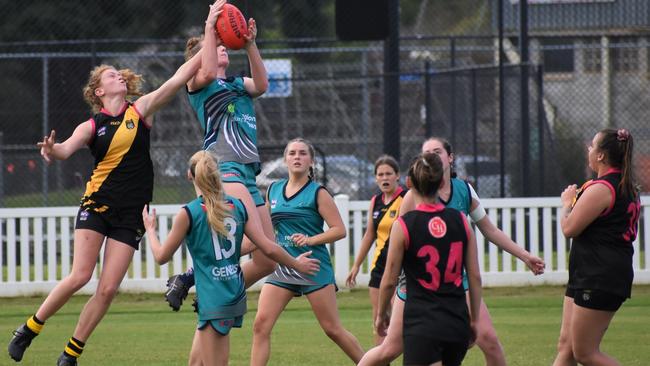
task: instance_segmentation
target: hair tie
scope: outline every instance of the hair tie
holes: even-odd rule
[[[624,129],[621,129],[617,130],[617,139],[618,141],[622,141],[624,142],[628,140],[630,135],[629,130],[622,128]]]

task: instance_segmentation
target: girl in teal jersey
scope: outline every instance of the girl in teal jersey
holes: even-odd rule
[[[246,310],[246,299],[243,275],[239,265],[239,260],[243,235],[248,235],[259,248],[267,255],[280,263],[306,275],[317,273],[319,267],[317,259],[306,258],[311,252],[307,251],[300,256],[293,258],[252,226],[243,203],[234,197],[225,195],[216,159],[211,152],[201,151],[191,156],[188,177],[193,183],[198,198],[183,207],[175,217],[170,232],[162,247],[156,233],[156,212],[153,208],[151,216],[145,206],[142,215],[153,256],[159,264],[167,263],[184,240],[187,244],[194,263],[197,291],[200,300],[198,311],[198,324],[194,343],[200,345],[200,360],[205,365],[227,365],[229,354],[229,332],[232,327],[240,327]]]
[[[257,148],[256,121],[253,99],[262,95],[268,87],[268,78],[260,53],[255,42],[257,33],[255,20],[251,18],[248,23],[249,34],[244,48],[248,55],[251,77],[225,77],[229,62],[228,53],[215,33],[215,21],[206,21],[204,36],[190,38],[186,44],[185,58],[191,58],[202,49],[201,67],[187,83],[188,98],[204,131],[203,142],[203,149],[214,152],[220,159],[219,168],[226,193],[242,200],[248,212],[250,223],[269,238],[273,238],[273,228],[269,214],[264,205],[264,201],[256,185],[256,177],[261,166]],[[267,258],[262,253],[254,252],[251,260],[242,264],[246,288],[272,272],[276,267],[276,263]],[[188,272],[170,278],[165,296],[171,307],[177,312],[194,281],[191,268]],[[226,0],[217,0],[210,8],[211,13],[219,14]],[[244,254],[256,249],[245,239],[244,244]]]
[[[285,162],[288,166],[289,178],[272,184],[267,193],[267,207],[270,211],[276,233],[276,240],[281,247],[293,256],[297,256],[307,251],[313,251],[315,257],[321,261],[320,271],[310,276],[304,276],[281,266],[269,277],[260,294],[257,313],[253,327],[253,342],[251,354],[251,365],[266,365],[270,355],[270,337],[273,326],[290,300],[296,296],[305,295],[310,303],[322,329],[355,363],[362,357],[363,351],[357,339],[341,325],[336,304],[336,289],[333,270],[326,244],[341,239],[346,235],[345,228],[333,199],[329,192],[313,180],[314,147],[303,139],[294,139],[287,144],[284,154]],[[328,229],[323,232],[323,223],[327,223]]]
[[[454,177],[452,166],[454,157],[451,146],[444,138],[434,137],[425,141],[422,146],[422,153],[431,152],[439,155],[443,163],[445,184],[440,189],[438,199],[448,207],[454,208],[469,215],[486,239],[523,261],[534,274],[538,275],[543,273],[545,264],[542,259],[531,254],[511,240],[507,235],[493,224],[481,206],[480,201],[473,189],[468,183]],[[368,351],[358,365],[386,365],[400,355],[403,351],[402,334],[402,321],[406,291],[405,287],[398,289],[397,300],[393,305],[391,319],[386,338],[382,344]],[[487,366],[497,366],[506,365],[505,355],[497,336],[485,302],[481,301],[479,322],[477,324],[477,336],[476,343],[484,354]],[[400,216],[414,209],[415,205],[412,195],[407,193],[400,209]]]

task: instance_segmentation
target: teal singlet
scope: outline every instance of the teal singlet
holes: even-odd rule
[[[299,247],[295,245],[291,239],[292,234],[300,233],[312,236],[322,233],[324,221],[318,211],[317,198],[319,190],[325,188],[316,182],[310,181],[291,197],[286,196],[286,190],[287,180],[285,179],[273,183],[269,188],[267,196],[271,211],[271,217],[275,232],[276,242],[286,250],[291,256],[296,257],[305,252],[312,251],[311,257],[320,260],[320,270],[314,275],[305,275],[285,266],[279,265],[275,272],[269,276],[268,280],[287,284],[306,285],[323,285],[334,283],[334,275],[329,252],[325,244]]]
[[[241,316],[246,312],[246,295],[243,276],[239,263],[241,246],[247,215],[246,210],[242,202],[234,197],[226,196],[224,201],[231,211],[224,221],[228,234],[224,236],[213,231],[209,225],[202,197],[193,200],[184,207],[190,218],[190,229],[186,237],[186,242],[193,260],[197,297],[199,301],[198,313],[199,321],[203,321]]]

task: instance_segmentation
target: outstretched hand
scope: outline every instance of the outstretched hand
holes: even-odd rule
[[[215,29],[216,24],[218,16],[222,11],[223,6],[226,2],[226,0],[218,0],[213,3],[214,4],[209,5],[209,13],[207,18],[205,22],[207,27],[211,29]]]
[[[526,260],[525,262],[527,266],[533,273],[533,274],[538,275],[543,274],[545,269],[545,264],[544,260],[536,256],[532,255],[530,255]]]
[[[358,274],[359,268],[360,267],[353,266],[350,271],[346,279],[346,286],[350,288],[355,287],[356,285],[356,278]]]
[[[246,42],[245,46],[246,48],[254,43],[255,43],[256,38],[257,34],[257,29],[255,20],[251,17],[248,22],[248,35],[244,35],[245,40],[246,38]]]
[[[313,258],[309,258],[313,251],[308,251],[300,255],[295,259],[298,261],[298,265],[296,269],[300,272],[305,274],[312,275],[319,271],[320,267],[320,260]]]
[[[55,142],[55,132],[56,131],[52,130],[50,136],[44,136],[43,141],[36,144],[40,149],[40,153],[43,158],[47,163],[51,163],[52,157],[51,159],[51,155]]]

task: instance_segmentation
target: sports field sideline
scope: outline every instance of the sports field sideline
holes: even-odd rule
[[[103,366],[138,365],[186,365],[196,318],[188,299],[179,313],[173,313],[159,294],[120,294],[88,343],[79,365]],[[504,346],[509,365],[550,365],[555,355],[555,348],[561,320],[562,287],[484,288],[484,295],[500,338]],[[282,315],[273,331],[271,365],[350,365],[350,361],[321,331],[306,299],[293,300]],[[603,350],[614,356],[624,365],[649,365],[650,359],[650,286],[634,286],[632,299],[628,300],[614,318],[602,344]],[[43,332],[30,347],[20,365],[49,365],[54,364],[73,329],[87,296],[76,296],[48,321]],[[357,336],[366,350],[372,343],[371,312],[366,290],[340,291],[338,297],[339,309],[344,325]],[[44,297],[0,298],[0,331],[5,349],[0,365],[16,365],[6,353],[6,346],[11,338],[11,331],[25,320],[29,312],[36,308]],[[258,293],[252,291],[249,295],[249,309],[242,329],[234,329],[231,335],[230,365],[248,365],[253,322]],[[482,356],[478,350],[471,350],[463,365],[483,365]],[[401,358],[392,364],[401,364]]]

